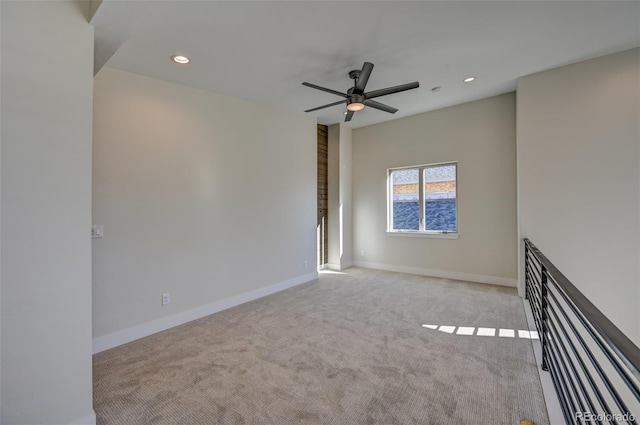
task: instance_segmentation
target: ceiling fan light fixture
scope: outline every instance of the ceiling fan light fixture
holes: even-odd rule
[[[347,100],[347,110],[350,111],[355,112],[363,110],[365,107],[364,101],[364,97],[360,96],[353,96]]]

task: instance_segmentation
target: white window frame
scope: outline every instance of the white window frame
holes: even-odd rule
[[[387,235],[392,236],[415,237],[422,237],[444,239],[458,239],[459,235],[458,206],[458,199],[459,195],[458,186],[458,161],[451,161],[449,162],[435,163],[391,168],[387,169]],[[424,221],[425,217],[424,182],[424,170],[428,168],[438,167],[447,165],[455,165],[455,171],[456,193],[455,202],[456,228],[455,232],[450,231],[424,230],[425,225]],[[402,170],[409,170],[412,169],[418,169],[419,180],[418,184],[419,190],[419,230],[411,230],[393,229],[393,188],[391,176],[393,171]]]

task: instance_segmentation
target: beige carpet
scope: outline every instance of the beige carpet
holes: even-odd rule
[[[518,330],[527,330],[522,301],[513,289],[441,279],[353,268],[342,274],[322,274],[319,280],[165,331],[94,356],[94,406],[99,424],[463,424],[517,425],[522,418],[534,421],[538,425],[549,424],[529,338],[518,338]],[[495,336],[478,336],[478,328],[497,329]],[[516,337],[499,337],[499,329],[513,330]],[[424,328],[422,324],[453,326],[435,329]]]

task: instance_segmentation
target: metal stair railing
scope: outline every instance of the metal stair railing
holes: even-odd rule
[[[525,297],[529,302],[542,346],[542,370],[549,372],[567,424],[637,424],[640,419],[640,349],[623,333],[568,280],[530,240],[524,238],[525,252]]]

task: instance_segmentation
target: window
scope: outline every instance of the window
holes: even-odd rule
[[[407,167],[388,170],[388,189],[389,209],[388,232],[400,232],[407,231],[429,233],[457,233],[457,163],[447,163],[445,164],[438,164]]]

